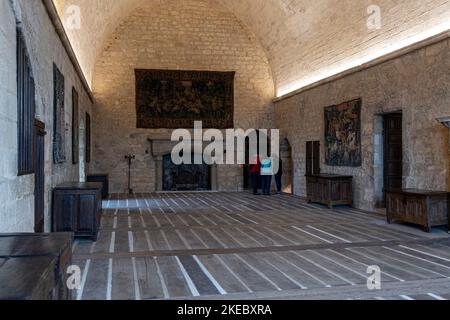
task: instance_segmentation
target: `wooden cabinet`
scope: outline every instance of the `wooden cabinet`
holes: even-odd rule
[[[423,227],[425,231],[430,232],[432,227],[446,225],[444,226],[450,227],[449,214],[450,205],[449,204],[450,198],[448,192],[429,191],[413,189],[391,190],[386,192],[387,216],[388,223],[392,223],[394,221],[399,221],[419,225]]]
[[[55,233],[51,234],[0,234],[0,300],[71,300],[71,291],[67,288],[66,284],[68,276],[67,269],[72,263],[72,251],[73,233]]]
[[[87,176],[87,181],[90,182],[95,182],[102,183],[103,187],[102,188],[102,197],[103,199],[107,199],[109,195],[109,176],[106,174],[91,174]]]
[[[311,203],[312,202],[323,204],[331,208],[336,205],[353,205],[353,190],[352,181],[353,177],[349,176],[344,176],[329,174],[319,174],[317,175],[310,175],[306,177],[307,187],[307,201]]]
[[[96,242],[101,217],[102,201],[101,197],[102,183],[67,183],[57,186],[53,191],[53,231],[58,232],[74,232],[76,237],[89,237]]]

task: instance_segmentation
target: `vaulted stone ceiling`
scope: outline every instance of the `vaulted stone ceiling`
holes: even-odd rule
[[[271,65],[277,97],[337,73],[356,66],[446,30],[450,29],[450,1],[446,0],[275,0],[197,0],[208,5],[223,6],[232,12],[245,26],[248,30],[256,35],[265,51]],[[114,30],[135,10],[151,1],[162,3],[176,0],[53,0],[60,15],[88,82],[91,83],[96,62],[110,38],[114,36]],[[379,29],[367,28],[368,19],[374,17],[373,4],[380,9],[381,25]],[[79,6],[81,15],[81,29],[71,28],[69,22],[74,13],[72,5]]]

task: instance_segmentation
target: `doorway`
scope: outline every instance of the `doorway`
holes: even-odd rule
[[[289,194],[294,194],[294,169],[292,153],[292,148],[290,143],[288,139],[284,139],[280,146],[280,157],[282,161],[282,173],[283,171],[282,180],[282,192]]]
[[[40,121],[36,120],[34,121],[35,137],[35,150],[34,154],[35,174],[35,188],[34,192],[35,200],[35,225],[34,230],[36,233],[40,233],[44,232],[44,219],[45,205],[45,134],[46,136],[45,128],[45,124]]]
[[[383,192],[384,202],[386,202],[386,191],[393,189],[401,189],[403,186],[403,137],[402,122],[403,118],[401,113],[394,113],[390,114],[383,115],[384,148],[383,152],[384,154],[384,183]]]

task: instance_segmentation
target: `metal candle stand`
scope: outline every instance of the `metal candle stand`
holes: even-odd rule
[[[131,154],[129,154],[125,156],[125,159],[128,160],[128,194],[133,194],[133,190],[131,188],[131,166],[132,160],[136,159],[136,156]]]

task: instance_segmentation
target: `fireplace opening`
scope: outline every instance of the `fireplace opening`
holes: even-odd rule
[[[204,163],[200,165],[194,164],[189,164],[175,165],[172,161],[170,154],[163,157],[163,191],[207,191],[211,190],[211,167]]]

